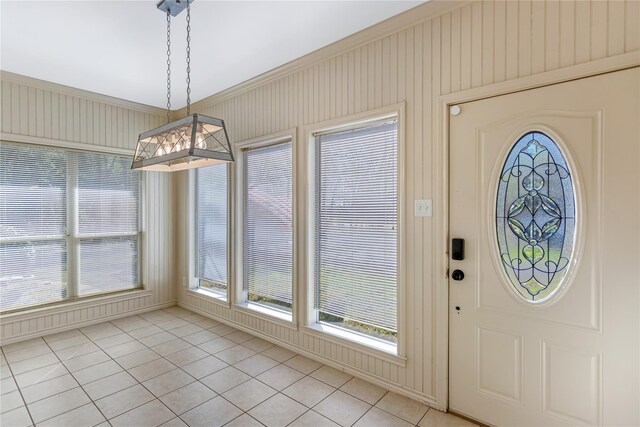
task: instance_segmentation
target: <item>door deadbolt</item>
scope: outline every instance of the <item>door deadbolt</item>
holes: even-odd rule
[[[451,246],[451,256],[453,260],[464,260],[465,256],[465,240],[461,238],[453,238]]]

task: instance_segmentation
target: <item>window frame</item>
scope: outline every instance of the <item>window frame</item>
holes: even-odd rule
[[[405,139],[405,102],[400,103],[311,125],[305,128],[304,132],[306,139],[305,149],[306,175],[305,209],[306,213],[304,252],[305,256],[304,269],[305,314],[304,325],[310,332],[350,345],[354,345],[402,358],[406,353],[406,274],[405,249],[406,219]],[[398,202],[397,253],[397,339],[395,344],[384,342],[383,340],[343,328],[319,322],[319,311],[314,306],[316,238],[315,234],[316,224],[316,133],[343,131],[361,127],[391,118],[397,119],[397,192]]]
[[[66,264],[67,276],[66,287],[67,297],[63,299],[0,311],[2,316],[22,313],[101,297],[108,297],[118,294],[146,290],[144,278],[144,229],[146,173],[141,173],[138,183],[138,205],[137,232],[80,233],[79,226],[79,209],[78,190],[79,186],[78,163],[78,154],[83,153],[113,156],[126,157],[132,155],[128,150],[112,149],[106,147],[102,150],[82,149],[75,145],[59,144],[43,144],[26,141],[1,140],[0,143],[32,146],[48,150],[57,150],[72,153],[66,157],[66,233],[59,235],[21,237],[17,238],[1,238],[0,242],[5,243],[37,242],[50,241],[64,241],[66,246]],[[131,288],[124,288],[84,295],[79,295],[80,283],[80,259],[81,255],[80,246],[83,240],[105,239],[119,237],[130,237],[137,236],[138,242],[137,283]]]
[[[235,265],[235,270],[233,274],[235,278],[235,295],[232,303],[238,310],[246,310],[254,316],[265,318],[272,321],[276,321],[288,327],[297,325],[299,309],[298,296],[299,271],[298,264],[300,260],[299,248],[298,213],[298,168],[296,136],[296,128],[261,137],[255,138],[237,143],[234,148],[235,185],[234,189],[235,197],[233,201],[235,208],[235,233],[234,238],[236,245],[232,255]],[[292,271],[292,307],[291,312],[269,307],[265,305],[247,301],[248,294],[243,290],[244,278],[244,235],[245,171],[246,167],[244,151],[250,149],[261,148],[286,142],[290,142],[292,150],[292,235],[293,248]]]
[[[201,293],[212,298],[216,301],[221,302],[228,306],[232,300],[232,296],[235,285],[234,264],[233,260],[234,248],[233,230],[234,224],[233,207],[234,187],[233,176],[234,178],[233,163],[224,163],[227,167],[227,283],[227,288],[225,293],[209,289],[201,286],[200,281],[215,283],[211,281],[197,277],[198,265],[198,242],[196,229],[198,224],[197,211],[198,206],[197,187],[197,174],[198,168],[188,170],[189,190],[189,205],[190,210],[189,225],[189,274],[188,283],[185,284],[189,290]]]

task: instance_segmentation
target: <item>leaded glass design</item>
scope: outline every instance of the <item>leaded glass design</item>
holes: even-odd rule
[[[509,153],[502,169],[497,192],[496,216],[497,241],[501,259],[509,280],[519,295],[527,301],[539,303],[551,297],[559,288],[566,273],[574,249],[575,225],[575,194],[571,175],[564,156],[556,143],[544,133],[534,131],[526,134],[519,139]]]

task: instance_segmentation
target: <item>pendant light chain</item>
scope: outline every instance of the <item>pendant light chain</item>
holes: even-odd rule
[[[191,81],[190,74],[191,46],[190,3],[194,0],[161,0],[155,7],[166,14],[167,36],[166,46],[167,62],[167,113],[168,123],[139,134],[131,169],[138,170],[148,170],[166,172],[202,167],[215,163],[235,161],[225,122],[221,119],[207,116],[199,113],[191,114]],[[177,16],[187,8],[186,24],[187,28],[186,65],[186,81],[187,87],[186,108],[187,116],[177,119],[173,117],[177,112],[171,111],[171,24],[172,18]],[[207,138],[211,138],[216,144],[207,144]]]
[[[186,54],[187,68],[187,76],[186,80],[187,84],[187,115],[190,115],[190,105],[191,101],[190,96],[191,91],[190,86],[190,43],[191,39],[190,34],[191,27],[190,26],[190,0],[187,0],[187,14],[186,18],[187,26],[187,46],[186,50],[187,56]]]
[[[171,36],[170,32],[171,26],[171,16],[169,12],[167,12],[167,122],[169,123],[171,120],[171,58],[170,60],[171,52]]]

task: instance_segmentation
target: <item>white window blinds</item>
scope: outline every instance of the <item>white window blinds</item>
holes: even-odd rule
[[[53,148],[1,142],[0,147],[0,310],[7,311],[92,294],[137,287],[138,280],[140,173],[130,171],[130,160],[124,157],[80,152]]]
[[[67,159],[65,151],[0,142],[0,307],[2,311],[60,300],[67,297]]]
[[[90,153],[71,153],[77,158],[72,161],[77,162],[78,231],[80,260],[79,295],[87,295],[138,287],[138,252],[140,172],[131,171],[130,159],[124,157]]]
[[[78,173],[78,193],[79,231],[80,235],[136,233],[139,231],[139,205],[140,177],[139,173],[131,171],[131,160],[124,157],[90,153],[77,153]]]
[[[292,148],[291,141],[265,147],[249,149],[244,152],[244,264],[244,289],[249,293],[249,300],[275,304],[290,308],[292,303],[293,240],[292,217],[293,178],[292,161]]]
[[[398,222],[397,205],[397,120],[389,120],[353,130],[316,135],[315,140],[316,157],[315,162],[316,209],[315,228],[315,305],[321,314],[339,318],[344,322],[355,322],[394,332],[397,328],[397,228]]]
[[[196,169],[196,263],[196,276],[200,281],[200,285],[215,290],[226,292],[228,280],[227,268],[228,264],[228,164],[217,164]]]

